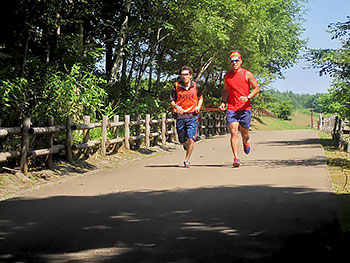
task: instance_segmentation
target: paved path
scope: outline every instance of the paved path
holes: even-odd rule
[[[333,197],[323,151],[315,131],[293,131],[251,132],[252,152],[247,156],[241,153],[242,164],[241,168],[231,168],[232,155],[227,135],[197,143],[189,169],[182,168],[184,151],[179,147],[176,151],[130,163],[125,166],[79,177],[32,191],[12,199],[0,202],[0,262],[75,262],[256,262],[302,262],[301,258],[314,259],[326,252],[328,236],[333,229],[335,218]]]

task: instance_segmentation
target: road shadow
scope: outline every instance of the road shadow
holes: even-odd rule
[[[302,166],[307,167],[323,166],[326,165],[326,160],[324,156],[317,156],[312,158],[294,159],[252,159],[242,160],[242,167],[261,167],[265,169],[277,169],[289,167],[298,167]],[[227,162],[220,164],[221,163],[215,164],[191,163],[191,168],[201,167],[214,168],[228,168],[233,169],[232,162]],[[176,164],[156,164],[152,165],[145,165],[144,168],[184,168],[184,166]]]
[[[124,192],[95,196],[61,196],[38,199],[10,199],[0,203],[0,261],[6,263],[22,262],[49,263],[65,262],[69,263],[88,262],[106,263],[113,262],[224,262],[315,262],[319,260],[333,262],[345,252],[341,246],[346,244],[339,234],[333,208],[334,195],[305,188],[272,187],[266,186],[241,186],[239,187],[220,187],[163,191]]]
[[[259,159],[247,160],[244,162],[244,166],[253,166],[262,167],[266,169],[279,169],[285,167],[298,167],[303,166],[307,167],[324,166],[326,165],[326,160],[324,156],[318,156],[316,157],[310,158],[304,159],[306,158],[300,159]]]
[[[306,139],[295,140],[277,141],[268,141],[259,143],[257,143],[261,145],[276,146],[299,146],[315,148],[315,147],[319,148],[323,147],[321,145],[321,140],[318,138],[310,138]]]
[[[226,163],[224,164],[191,164],[191,167],[200,167],[217,168],[232,168],[232,163]],[[145,168],[184,168],[184,166],[178,165],[167,164],[163,164],[161,165],[146,165]]]

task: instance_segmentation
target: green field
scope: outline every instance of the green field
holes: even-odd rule
[[[251,125],[252,130],[261,130],[265,131],[270,130],[284,130],[307,129],[311,129],[311,114],[310,110],[306,109],[296,110],[293,114],[290,120],[283,120],[277,119],[270,117],[253,117],[252,122],[252,127]],[[314,128],[316,128],[318,115],[314,113]]]

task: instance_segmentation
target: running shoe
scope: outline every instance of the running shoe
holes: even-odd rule
[[[184,161],[184,167],[186,168],[190,168],[190,162],[188,161]]]
[[[248,142],[243,145],[243,146],[245,154],[249,154],[250,152],[250,144],[249,146]]]
[[[235,167],[235,168],[240,166],[241,165],[240,160],[241,159],[235,158],[234,157],[233,167]]]

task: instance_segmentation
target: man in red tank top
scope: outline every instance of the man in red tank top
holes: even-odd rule
[[[186,151],[186,154],[184,162],[184,166],[189,169],[190,165],[189,159],[191,155],[194,148],[194,143],[197,135],[198,115],[203,102],[203,98],[201,90],[200,85],[192,80],[192,76],[193,70],[187,66],[183,66],[180,71],[181,78],[181,82],[175,82],[174,88],[172,90],[170,96],[171,105],[176,116],[176,127],[180,143],[181,143]]]
[[[251,124],[251,106],[250,99],[256,95],[259,91],[259,86],[253,74],[249,71],[241,67],[242,65],[242,59],[239,51],[234,51],[230,53],[230,58],[232,70],[226,73],[223,80],[222,102],[219,108],[224,111],[227,103],[227,109],[226,116],[229,127],[230,127],[231,135],[230,141],[234,159],[233,166],[238,168],[240,164],[238,145],[238,133],[240,129],[242,138],[244,151],[248,155],[250,151],[250,146],[248,142],[249,138],[249,128]],[[252,91],[250,91],[250,87],[253,87]]]

